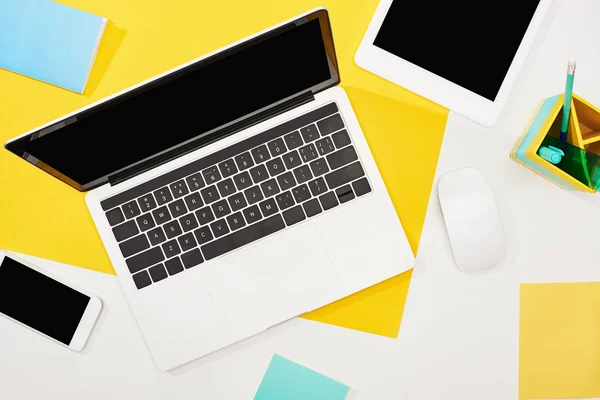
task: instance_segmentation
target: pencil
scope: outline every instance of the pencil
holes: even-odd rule
[[[562,121],[560,136],[560,141],[565,144],[567,140],[567,134],[569,118],[573,87],[574,76],[576,67],[576,62],[574,59],[570,59],[568,64],[566,84],[564,99]]]

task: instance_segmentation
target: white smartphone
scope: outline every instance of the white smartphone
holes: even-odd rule
[[[84,347],[102,308],[102,304],[99,298],[89,293],[39,270],[29,263],[5,252],[0,251],[0,313],[9,319],[42,335],[74,351],[81,351]]]

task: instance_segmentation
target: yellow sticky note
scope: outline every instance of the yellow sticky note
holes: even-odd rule
[[[527,399],[581,398],[600,397],[600,282],[588,283],[529,284],[521,286],[519,399]]]
[[[122,1],[118,0],[60,0],[64,4],[107,17],[109,21],[86,91],[82,96],[0,69],[0,143],[29,130],[162,72],[309,10],[323,6],[329,10],[342,80],[372,149],[414,251],[418,245],[448,111],[357,67],[352,60],[379,0],[352,2],[345,0],[298,0],[293,2],[276,0],[223,0],[212,2],[189,0]],[[0,247],[103,272],[114,273],[84,202],[84,195],[5,151],[0,151]],[[309,314],[307,318],[388,336],[396,336],[410,279],[410,272],[335,304]]]

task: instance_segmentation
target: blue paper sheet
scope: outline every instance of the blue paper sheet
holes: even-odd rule
[[[270,363],[266,373],[256,394],[254,400],[344,400],[348,394],[349,387],[307,368],[295,363],[275,354]]]
[[[0,5],[0,67],[24,75],[68,89],[79,93],[83,93],[106,23],[105,18],[47,0],[1,0]]]

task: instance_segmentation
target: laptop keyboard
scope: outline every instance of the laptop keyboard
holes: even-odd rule
[[[350,201],[372,190],[335,102],[325,106],[151,180],[105,200],[101,204],[137,288],[143,288],[229,252]]]

